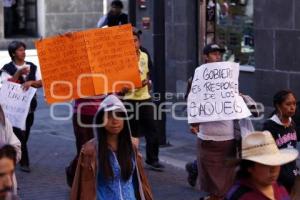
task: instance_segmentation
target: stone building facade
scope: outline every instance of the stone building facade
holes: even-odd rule
[[[256,101],[261,102],[268,107],[272,107],[272,98],[276,91],[287,88],[292,89],[300,99],[300,58],[299,54],[300,50],[300,14],[296,11],[300,9],[300,1],[296,0],[254,0],[254,16],[255,66],[251,68],[244,67],[240,72],[240,91],[253,97]],[[192,74],[194,69],[201,63],[199,41],[204,37],[199,28],[199,20],[201,16],[201,11],[199,5],[206,0],[191,0],[187,1],[177,0],[165,0],[166,59],[166,90],[172,92],[183,92],[185,89],[186,81]],[[142,16],[154,14],[149,11],[137,10],[140,19]],[[147,36],[142,40],[151,40],[151,34],[147,32]],[[147,44],[150,49],[153,46]],[[149,1],[149,5],[153,1]]]
[[[249,94],[254,97],[257,101],[261,102],[271,107],[273,94],[278,90],[284,88],[291,88],[300,98],[300,56],[298,55],[300,51],[300,13],[295,11],[300,9],[300,0],[254,0],[254,24],[255,56],[255,66],[250,70],[244,67],[240,72],[240,88],[243,93]],[[194,69],[201,63],[201,50],[199,42],[205,37],[199,26],[199,21],[203,15],[203,10],[199,7],[207,0],[165,0],[165,35],[166,57],[166,92],[180,93],[185,91],[186,81],[193,73]],[[109,5],[109,0],[71,0],[67,1],[55,0],[21,0],[24,1],[36,1],[37,21],[37,33],[35,38],[21,38],[33,48],[33,39],[44,37],[68,31],[79,30],[95,27],[98,19],[103,13],[104,7]],[[143,45],[149,50],[153,57],[153,30],[154,0],[146,0],[146,8],[139,8],[138,1],[128,0],[123,2],[126,6],[126,11],[129,2],[136,2],[136,25],[143,30],[142,41]],[[3,17],[0,17],[0,49],[6,49],[8,42],[12,40],[4,38],[4,26]],[[144,29],[142,21],[144,17],[150,17],[150,25],[149,29]],[[2,1],[0,1],[0,15],[3,15]],[[104,6],[103,2],[107,2]]]
[[[24,17],[26,22],[24,24],[25,28],[21,30],[19,34],[8,38],[4,36],[4,17],[0,17],[0,49],[6,49],[8,43],[12,40],[16,39],[20,39],[26,42],[29,48],[34,48],[33,41],[36,39],[70,31],[84,30],[85,29],[96,27],[97,22],[99,17],[103,15],[103,0],[70,0],[66,1],[56,0],[17,0],[18,4],[18,8],[19,16],[25,15]],[[27,29],[30,29],[35,31],[30,34],[23,34],[22,31]],[[4,16],[2,1],[0,1],[0,15]],[[24,12],[20,11],[24,10]]]
[[[299,55],[300,51],[300,15],[298,11],[300,8],[300,2],[297,0],[288,0],[284,1],[276,0],[262,0],[258,1],[255,1],[255,52],[256,71],[252,74],[251,81],[248,82],[254,85],[253,91],[258,101],[264,102],[267,106],[272,104],[272,96],[278,89],[285,88],[289,88],[293,90],[300,99],[300,59]],[[246,88],[247,82],[246,82],[244,84]]]

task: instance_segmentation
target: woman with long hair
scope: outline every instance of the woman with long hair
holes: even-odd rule
[[[95,139],[93,139],[84,145],[81,151],[79,158],[72,190],[71,199],[89,200],[94,199],[100,200],[104,199],[117,200],[121,199],[132,200],[144,199],[151,200],[152,196],[149,184],[143,170],[141,163],[141,159],[131,141],[131,133],[125,107],[121,101],[114,95],[108,95],[100,105],[99,110],[96,114],[94,120],[94,126]]]
[[[281,90],[274,95],[273,100],[273,105],[275,109],[270,119],[266,120],[263,127],[263,130],[267,130],[271,132],[279,149],[286,149],[284,148],[296,149],[297,143],[297,136],[294,123],[291,117],[295,114],[296,106],[296,98],[293,92],[289,90]],[[284,185],[288,192],[290,192],[294,184],[296,177],[298,174],[298,169],[296,165],[296,161],[292,162],[282,166],[278,181],[283,185]]]

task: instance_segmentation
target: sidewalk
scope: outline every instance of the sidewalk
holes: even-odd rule
[[[16,173],[17,175],[19,189],[18,192],[23,200],[32,200],[36,199],[51,200],[59,200],[68,199],[70,190],[66,183],[64,170],[75,154],[75,142],[73,132],[72,123],[70,119],[65,121],[59,121],[53,120],[50,116],[50,108],[44,101],[42,91],[38,90],[38,107],[35,113],[35,119],[28,144],[32,172],[28,174],[20,171],[17,167]],[[188,133],[188,128],[185,121],[175,121],[168,117],[167,124],[167,140],[170,142],[171,146],[160,149],[160,157],[161,161],[174,167],[184,174],[180,175],[184,177],[187,176],[183,170],[186,162],[195,159],[195,145],[196,137],[193,135]],[[56,117],[66,117],[70,114],[66,107],[62,106],[54,109],[53,111]],[[181,184],[186,186],[188,192],[191,188],[187,184],[184,179]],[[141,146],[141,150],[144,154],[144,145],[142,142]],[[169,173],[174,173],[170,171]]]
[[[18,191],[22,200],[32,200],[36,199],[49,200],[58,200],[69,199],[69,189],[66,183],[65,178],[64,169],[75,154],[74,142],[70,140],[60,138],[56,136],[52,136],[46,132],[33,130],[29,140],[29,153],[31,160],[31,173],[22,172],[17,168],[16,172],[17,176],[19,190]]]
[[[162,147],[160,149],[159,157],[161,162],[171,165],[176,168],[185,170],[185,164],[196,159],[196,148],[197,136],[190,133],[187,121],[173,119],[170,115],[167,115],[166,134],[167,142],[170,143],[170,146]],[[145,143],[143,139],[141,142],[141,148],[145,149]]]
[[[18,191],[22,200],[33,200],[37,199],[48,200],[60,200],[69,199],[69,192],[70,190],[66,183],[64,170],[75,154],[75,145],[71,120],[65,121],[59,121],[53,120],[50,116],[50,107],[45,102],[43,98],[43,91],[39,89],[37,93],[38,97],[38,107],[35,113],[35,120],[31,132],[28,143],[29,156],[32,170],[31,173],[22,172],[17,168],[16,172],[17,176],[19,190]],[[54,110],[55,116],[68,116],[68,110],[64,107],[59,107]]]

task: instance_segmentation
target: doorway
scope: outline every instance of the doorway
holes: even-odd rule
[[[5,38],[20,38],[33,37],[37,37],[37,0],[4,0],[4,22]]]

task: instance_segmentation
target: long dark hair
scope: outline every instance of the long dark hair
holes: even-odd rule
[[[126,181],[130,178],[132,171],[133,167],[132,163],[133,153],[130,130],[128,121],[124,112],[124,117],[121,118],[124,120],[124,126],[118,137],[118,144],[117,157],[121,170],[121,175],[122,179]],[[104,127],[97,127],[96,132],[98,140],[98,165],[99,171],[104,177],[107,180],[111,179],[114,175],[109,158],[110,149],[109,151],[107,140],[107,132]],[[97,113],[96,118],[95,118],[97,125],[103,124],[104,111],[102,110]]]
[[[289,94],[292,94],[296,99],[295,93],[294,95],[293,91],[289,90],[285,89],[287,90],[281,90],[276,93],[273,97],[273,105],[275,109],[272,113],[272,115],[276,114],[280,111],[278,111],[278,107],[277,106],[282,104],[287,98]]]
[[[248,170],[250,168],[254,166],[255,164],[255,162],[247,160],[241,160],[240,165],[239,163],[239,168],[236,174],[236,179],[238,180],[247,179],[251,177],[251,175]]]

